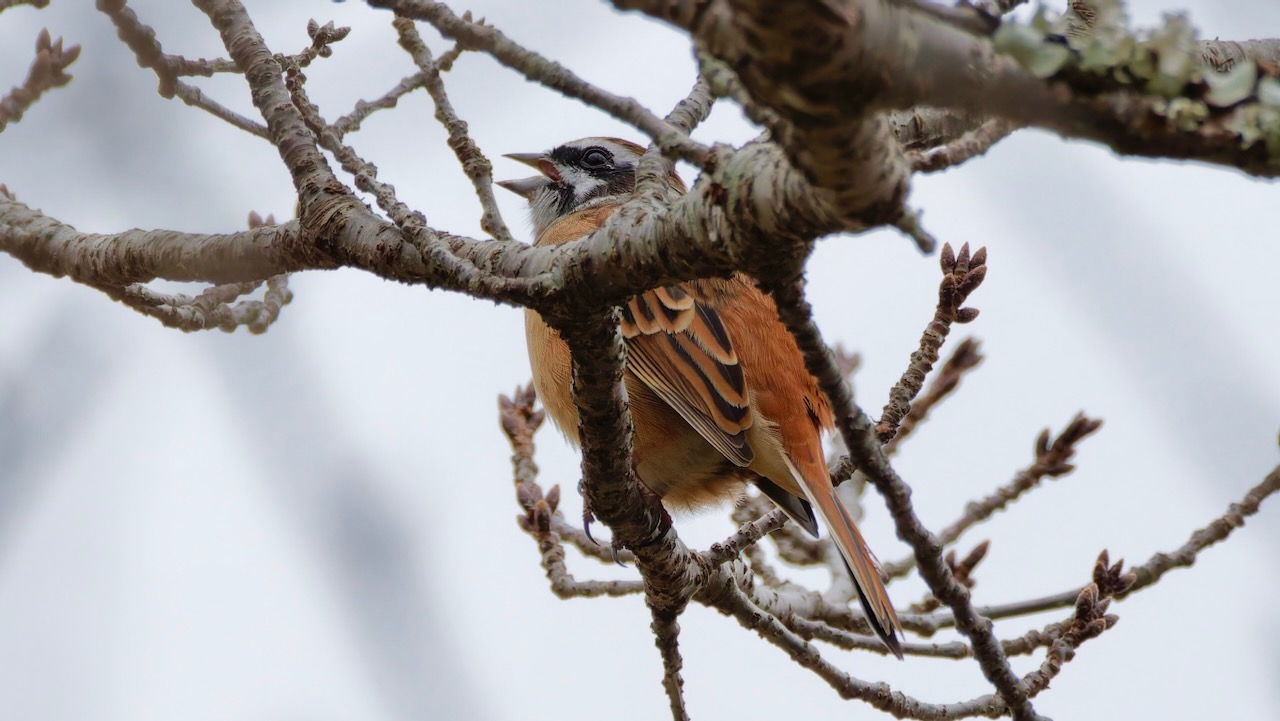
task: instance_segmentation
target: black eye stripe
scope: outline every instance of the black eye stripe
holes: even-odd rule
[[[599,146],[591,146],[584,148],[565,145],[555,148],[550,154],[553,161],[561,164],[580,167],[587,169],[595,169],[609,167],[613,165],[615,159],[613,153],[605,147]]]

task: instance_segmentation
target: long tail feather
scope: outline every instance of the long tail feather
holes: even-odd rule
[[[826,524],[851,576],[869,622],[876,634],[897,658],[903,659],[900,639],[903,633],[891,600],[882,580],[879,565],[847,509],[837,496],[825,468],[818,464],[816,468],[808,469],[809,477],[799,471],[795,473],[797,481],[820,518]]]
[[[852,577],[864,610],[874,631],[900,661],[903,657],[900,642],[902,631],[890,598],[882,580],[879,564],[849,513],[832,488],[829,498],[838,515],[838,520],[830,518],[825,511],[823,515],[832,531],[832,535]]]

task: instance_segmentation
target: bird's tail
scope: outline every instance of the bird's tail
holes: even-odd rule
[[[890,598],[883,582],[879,565],[848,510],[836,494],[824,465],[817,463],[815,468],[806,468],[807,473],[796,473],[808,499],[828,528],[851,576],[870,625],[877,635],[897,658],[903,659],[900,639],[903,633]]]

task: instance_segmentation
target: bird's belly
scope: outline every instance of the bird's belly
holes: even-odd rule
[[[740,498],[746,482],[754,478],[756,473],[735,465],[701,437],[677,412],[630,372],[625,377],[634,423],[633,458],[638,476],[647,487],[662,497],[669,509],[688,509]],[[546,411],[558,427],[575,446],[579,445],[577,411],[570,394],[571,362],[567,347],[555,332],[549,328],[535,312],[527,311],[526,330],[535,387]]]
[[[628,388],[635,425],[633,453],[637,475],[645,485],[663,498],[664,504],[673,509],[688,509],[740,499],[746,482],[755,477],[753,472],[735,465],[705,440],[668,405],[656,396],[641,382],[628,374]]]

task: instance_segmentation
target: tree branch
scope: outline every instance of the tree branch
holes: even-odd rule
[[[1031,466],[1016,475],[1012,481],[981,500],[969,503],[961,517],[938,533],[937,540],[944,547],[954,543],[965,531],[1006,507],[1035,487],[1045,478],[1057,478],[1072,472],[1075,468],[1070,462],[1079,443],[1101,427],[1103,421],[1091,419],[1081,413],[1076,415],[1050,444],[1049,429],[1042,430],[1035,443],[1035,460]],[[906,575],[915,563],[913,557],[884,565],[885,573],[892,578]]]
[[[1169,571],[1192,566],[1201,552],[1214,545],[1225,540],[1251,516],[1257,513],[1263,501],[1280,492],[1280,466],[1277,466],[1260,482],[1248,491],[1240,501],[1231,504],[1225,513],[1203,528],[1196,530],[1182,546],[1172,552],[1158,552],[1144,563],[1129,569],[1135,581],[1122,591],[1118,591],[1113,595],[1120,600],[1154,585]],[[1057,594],[1008,604],[979,607],[977,611],[987,618],[995,619],[1022,616],[1065,607],[1075,602],[1082,589],[1074,589]],[[921,634],[928,635],[954,624],[954,618],[948,614],[935,614],[927,616],[899,615],[904,627]]]
[[[854,403],[841,374],[812,319],[800,285],[792,281],[771,285],[783,321],[796,338],[809,370],[828,397],[836,414],[836,425],[849,450],[850,456],[885,498],[900,537],[912,547],[921,573],[934,596],[951,608],[958,630],[969,638],[980,667],[1018,721],[1037,718],[1025,687],[1013,672],[993,632],[991,621],[977,614],[970,602],[968,591],[956,581],[942,557],[940,544],[916,516],[910,500],[910,489],[887,462],[869,419]]]
[[[79,57],[80,46],[74,45],[64,48],[62,37],[53,42],[47,30],[42,30],[36,40],[36,53],[23,84],[14,88],[0,99],[0,132],[11,122],[18,122],[26,111],[47,91],[68,84],[73,77],[64,71]]]
[[[435,116],[448,133],[448,142],[473,186],[482,209],[481,228],[497,240],[508,241],[514,240],[502,217],[493,193],[492,165],[469,136],[467,123],[458,117],[447,95],[441,75],[440,65],[435,59],[409,18],[397,17],[392,23],[399,35],[401,45],[417,64],[424,78],[424,84],[436,107]]]
[[[426,0],[367,0],[371,6],[393,10],[397,15],[427,22],[442,34],[459,42],[464,48],[485,52],[504,65],[526,77],[566,96],[580,100],[634,126],[655,141],[664,153],[701,167],[705,161],[707,149],[667,122],[659,118],[633,99],[614,95],[583,81],[563,66],[516,44],[495,28],[456,15],[443,3]]]

